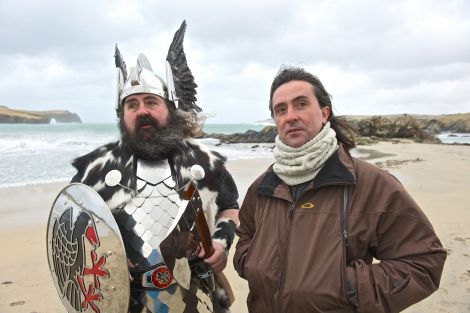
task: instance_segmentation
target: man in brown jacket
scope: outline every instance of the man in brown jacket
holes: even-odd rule
[[[279,72],[271,85],[270,109],[278,130],[274,152],[275,162],[249,188],[239,214],[240,224],[236,231],[239,238],[234,259],[234,265],[240,276],[248,280],[250,290],[247,301],[249,311],[254,313],[357,312],[398,312],[427,297],[438,288],[446,254],[428,219],[400,183],[391,175],[370,164],[351,157],[348,150],[354,146],[354,138],[346,123],[333,117],[331,98],[318,78],[300,68],[283,67]]]

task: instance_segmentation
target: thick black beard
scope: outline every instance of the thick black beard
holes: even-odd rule
[[[160,160],[169,158],[178,148],[184,138],[180,120],[174,112],[170,111],[167,125],[163,127],[159,125],[158,121],[154,120],[150,115],[139,117],[136,121],[136,131],[134,135],[131,135],[126,128],[122,118],[120,119],[119,124],[123,144],[127,146],[136,157],[147,160]],[[142,125],[151,125],[151,128],[141,128]]]

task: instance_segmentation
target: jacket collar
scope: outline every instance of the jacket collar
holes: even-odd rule
[[[355,184],[356,180],[352,158],[342,145],[340,144],[338,149],[329,157],[322,168],[312,181],[308,188],[320,188],[329,185],[346,185]],[[257,188],[257,195],[274,196],[292,201],[292,198],[289,186],[286,184],[276,175],[271,166],[267,171],[260,184]]]

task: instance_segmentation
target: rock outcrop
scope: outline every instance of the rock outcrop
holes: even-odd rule
[[[267,126],[259,131],[249,130],[243,133],[227,134],[203,134],[202,138],[214,138],[219,139],[221,143],[268,143],[273,142],[277,134],[277,130],[275,126]]]
[[[393,122],[411,117],[415,119],[420,129],[425,132],[433,134],[445,132],[470,133],[470,113],[459,113],[461,114],[438,115],[421,115],[407,114],[393,115],[371,116],[344,116],[348,122],[356,126],[362,121],[378,118],[382,118],[388,121]]]
[[[8,108],[4,106],[0,106],[0,123],[4,123],[13,124],[17,123],[38,124],[49,124],[53,118],[56,122],[67,123],[81,123],[80,117],[75,113],[64,110],[37,111],[17,110]]]
[[[358,135],[357,142],[363,144],[370,143],[377,140],[390,140],[395,138],[410,139],[416,142],[437,143],[441,141],[434,135],[446,131],[464,133],[470,133],[470,113],[464,114],[442,115],[410,115],[406,114],[400,115],[376,116],[343,116],[356,131]],[[228,134],[204,134],[203,137],[208,138],[217,138],[223,143],[273,143],[278,131],[275,126],[267,126],[258,132],[249,130],[244,133]]]
[[[65,123],[81,123],[81,120],[79,116],[75,113],[69,112],[70,111],[58,110],[54,110],[52,111],[43,111],[42,113],[49,117],[51,119],[55,119],[56,122]]]
[[[382,139],[403,138],[411,139],[417,142],[439,143],[439,140],[434,135],[429,133],[421,128],[418,122],[414,117],[405,114],[394,118],[388,118],[380,116],[375,116],[361,120],[356,123],[350,122],[354,127],[360,136],[365,137],[374,137]]]
[[[418,123],[422,129],[428,132],[433,133],[447,132],[466,133],[470,133],[470,113],[463,114],[440,115],[434,116],[416,116]]]

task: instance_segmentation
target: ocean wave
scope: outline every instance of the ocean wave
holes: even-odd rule
[[[470,133],[460,133],[448,132],[444,132],[437,135],[437,137],[445,144],[451,144],[455,143],[460,144],[470,144]]]
[[[70,180],[76,172],[71,163],[72,159],[89,152],[100,146],[117,139],[115,128],[107,132],[99,131],[95,134],[92,129],[76,130],[77,124],[68,131],[61,130],[57,132],[51,131],[51,128],[36,128],[41,131],[32,131],[24,132],[18,131],[2,132],[0,143],[0,187],[19,186]],[[270,157],[272,153],[268,147],[257,146],[248,144],[220,144],[219,139],[205,138],[196,140],[207,146],[208,149],[217,151],[225,156],[230,160]],[[238,124],[237,130],[241,128]]]
[[[44,179],[39,179],[32,181],[28,181],[12,182],[4,183],[0,182],[0,188],[18,187],[27,186],[31,186],[43,184],[62,183],[62,182],[66,183],[70,181],[72,177],[56,177],[58,178]]]

